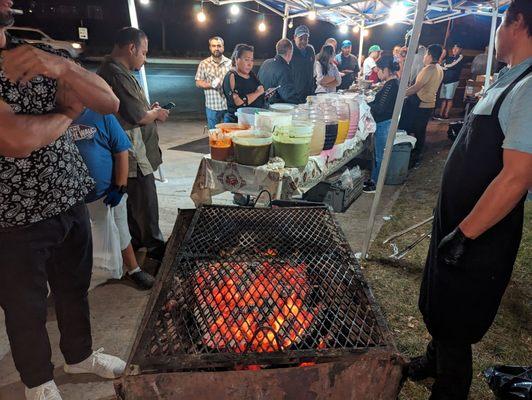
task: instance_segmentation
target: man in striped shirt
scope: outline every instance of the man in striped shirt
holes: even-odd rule
[[[227,111],[227,103],[222,88],[223,79],[231,67],[231,60],[223,55],[224,49],[224,40],[220,37],[212,37],[209,41],[209,47],[211,56],[200,62],[195,79],[197,87],[204,89],[205,95],[207,124],[209,129],[213,129],[217,123],[223,122],[224,116]]]

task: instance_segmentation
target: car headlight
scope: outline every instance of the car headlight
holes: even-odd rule
[[[72,46],[74,49],[81,49],[82,46],[78,43],[73,43]]]

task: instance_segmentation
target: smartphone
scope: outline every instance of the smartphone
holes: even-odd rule
[[[176,104],[172,102],[169,102],[169,103],[161,107],[162,108],[170,111],[171,110],[176,107]]]
[[[280,84],[279,86],[272,88],[268,89],[265,93],[265,97],[269,97],[273,95],[281,86]]]

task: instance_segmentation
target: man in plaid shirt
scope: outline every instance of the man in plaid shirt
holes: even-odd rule
[[[211,56],[200,62],[195,79],[197,87],[204,89],[206,102],[206,113],[208,128],[211,129],[215,128],[215,125],[223,121],[224,116],[227,111],[227,103],[222,88],[223,79],[231,67],[231,60],[223,55],[224,49],[224,42],[222,38],[218,37],[212,37],[209,41],[209,47]]]

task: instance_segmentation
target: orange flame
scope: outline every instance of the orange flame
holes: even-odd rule
[[[197,271],[195,277],[197,286],[194,292],[200,306],[209,310],[205,313],[216,317],[202,341],[211,348],[224,348],[238,353],[249,352],[272,352],[282,350],[299,340],[310,326],[317,310],[309,310],[305,305],[304,300],[310,291],[305,264],[294,266],[287,263],[283,265],[265,261],[259,265],[229,263],[209,265]],[[269,248],[266,253],[269,257],[276,257],[277,251]]]

